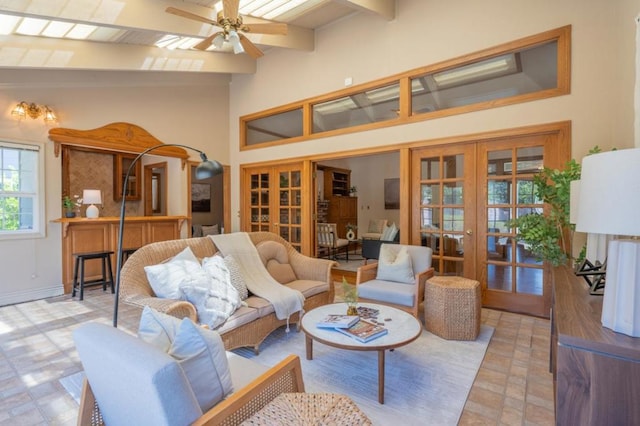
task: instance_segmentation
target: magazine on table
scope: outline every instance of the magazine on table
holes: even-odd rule
[[[335,329],[338,331],[363,343],[365,343],[369,341],[382,336],[388,333],[388,329],[381,325],[369,320],[361,318],[352,326],[348,328]]]
[[[315,325],[320,328],[348,328],[358,322],[360,316],[354,315],[349,315],[329,314]]]

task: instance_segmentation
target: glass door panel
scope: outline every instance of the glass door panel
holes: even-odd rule
[[[301,250],[301,225],[302,209],[301,196],[302,192],[301,187],[302,182],[300,169],[287,169],[279,168],[277,173],[279,185],[278,190],[279,196],[277,202],[277,209],[279,212],[279,220],[273,224],[278,229],[277,233],[283,238],[288,241],[299,251]]]
[[[419,212],[418,217],[413,219],[413,226],[417,231],[412,234],[412,243],[432,248],[433,266],[437,275],[455,275],[466,276],[466,268],[471,275],[474,255],[472,242],[473,228],[473,215],[469,216],[467,211],[472,210],[475,202],[475,195],[472,187],[474,172],[474,147],[469,145],[453,147],[444,147],[440,149],[423,149],[415,151],[412,160],[413,175],[420,176],[420,181],[414,185],[413,211]]]
[[[270,231],[269,215],[270,207],[270,173],[265,171],[257,171],[249,175],[250,187],[250,192],[249,196],[250,200],[250,229],[252,232],[261,231]]]
[[[544,315],[544,265],[531,254],[530,247],[516,239],[517,230],[510,228],[507,224],[510,219],[535,212],[542,214],[545,205],[536,197],[533,177],[545,164],[545,143],[550,140],[546,137],[530,137],[480,143],[478,151],[478,160],[484,173],[479,176],[479,185],[487,187],[478,212],[480,223],[486,224],[486,228],[478,230],[484,248],[478,252],[478,264],[483,287],[483,302],[485,306],[538,315]]]

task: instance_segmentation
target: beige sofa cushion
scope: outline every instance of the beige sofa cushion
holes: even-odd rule
[[[257,319],[261,317],[260,316],[257,309],[249,307],[242,306],[235,311],[227,320],[223,325],[216,329],[220,334],[233,329]]]
[[[256,296],[251,296],[244,301],[249,307],[254,309],[258,312],[258,316],[262,317],[274,312],[275,310],[274,306],[270,302],[263,298]]]
[[[308,280],[296,280],[287,284],[286,283],[287,287],[300,291],[306,298],[310,297],[314,295],[329,291],[329,286],[326,282],[322,281]]]
[[[256,248],[269,274],[277,281],[283,284],[296,280],[296,276],[290,264],[286,248],[280,243],[273,241],[264,241],[257,244]]]

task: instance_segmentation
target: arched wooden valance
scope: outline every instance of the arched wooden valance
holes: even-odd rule
[[[134,124],[123,122],[116,122],[92,130],[82,130],[62,128],[54,128],[49,131],[49,139],[55,143],[54,152],[57,158],[60,153],[61,145],[84,147],[112,151],[134,153],[138,154],[149,148],[163,143],[144,129]],[[189,157],[186,150],[180,147],[168,146],[155,149],[151,154],[156,155],[180,158],[183,170]]]

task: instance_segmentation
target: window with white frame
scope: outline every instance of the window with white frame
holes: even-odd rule
[[[9,142],[0,140],[0,239],[21,238],[30,238],[44,236],[44,162],[39,144]]]

